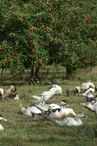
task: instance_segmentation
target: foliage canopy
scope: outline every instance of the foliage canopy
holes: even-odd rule
[[[88,66],[93,66],[97,65],[97,16],[96,18],[97,10],[97,2],[94,0],[88,1],[90,0],[74,0],[76,1],[70,0],[60,0],[62,1],[56,0],[35,0],[31,1],[23,0],[4,0],[2,3],[2,7],[0,13],[0,17],[2,22],[0,28],[1,37],[0,38],[0,67],[4,68],[8,67],[9,68],[17,67],[19,69],[24,68],[28,69],[28,68],[41,66],[43,64],[50,64],[54,63],[58,64],[60,63],[64,66],[69,68],[69,72],[70,71]]]

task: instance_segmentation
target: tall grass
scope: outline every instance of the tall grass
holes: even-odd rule
[[[77,113],[82,112],[84,112],[86,116],[87,117],[82,119],[82,120],[84,124],[83,126],[75,127],[61,127],[56,124],[53,122],[46,123],[45,121],[41,120],[34,121],[32,117],[26,116],[21,113],[19,105],[22,103],[25,106],[29,105],[34,100],[32,97],[33,94],[39,94],[41,93],[48,88],[51,84],[49,81],[49,79],[54,77],[55,71],[53,67],[51,70],[47,75],[46,73],[48,73],[44,70],[41,71],[45,73],[43,74],[41,73],[43,79],[45,75],[46,75],[45,81],[44,79],[43,82],[48,82],[50,83],[46,85],[39,85],[33,86],[25,84],[23,85],[18,85],[17,83],[17,91],[20,98],[20,100],[0,100],[0,114],[2,114],[8,121],[9,122],[5,122],[1,121],[1,123],[4,127],[4,131],[0,132],[0,146],[96,146],[97,144],[97,115],[93,112],[92,112],[85,108],[80,105],[80,102],[84,102],[85,99],[82,97],[72,96],[74,97],[67,97],[65,93],[66,93],[66,89],[72,88],[76,85],[79,85],[84,81],[88,79],[89,81],[91,76],[92,78],[92,72],[87,78],[87,74],[84,74],[84,75],[83,79],[81,75],[79,80],[79,74],[77,73],[75,77],[70,80],[65,80],[65,78],[63,78],[64,74],[65,74],[63,68],[58,67],[60,68],[59,69],[56,73],[55,77],[60,78],[63,91],[63,94],[60,96],[54,96],[53,101],[53,102],[58,103],[63,99],[67,100],[69,104],[69,107],[72,107]],[[93,73],[93,80],[95,77],[95,80],[92,81],[97,85],[96,81],[96,74],[94,78],[94,72]],[[7,82],[11,82],[11,78],[9,81],[7,78]],[[5,88],[5,86],[0,86]]]

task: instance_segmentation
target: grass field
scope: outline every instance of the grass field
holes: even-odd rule
[[[39,85],[33,86],[25,84],[26,85],[17,85],[17,91],[20,98],[20,100],[0,100],[0,114],[2,114],[4,118],[5,118],[9,121],[8,122],[0,121],[0,122],[4,127],[4,131],[0,132],[0,146],[96,146],[97,144],[97,115],[95,115],[95,113],[90,111],[79,104],[80,102],[84,102],[84,98],[82,97],[74,96],[76,97],[67,97],[65,93],[66,93],[66,89],[71,88],[72,88],[76,85],[80,85],[83,81],[90,80],[94,81],[92,82],[97,85],[96,74],[96,68],[95,70],[95,74],[92,70],[91,73],[87,72],[85,72],[85,76],[82,77],[80,74],[76,74],[76,79],[74,75],[73,79],[69,80],[62,79],[61,81],[61,85],[63,90],[63,94],[60,96],[55,96],[53,100],[54,103],[59,103],[62,99],[66,99],[69,103],[69,107],[72,107],[77,113],[82,112],[84,112],[87,118],[83,118],[82,120],[84,124],[83,126],[75,127],[61,127],[54,123],[53,122],[47,123],[45,121],[39,120],[36,121],[31,117],[26,116],[21,113],[19,105],[22,103],[25,106],[29,105],[33,100],[32,95],[35,94],[35,95],[41,93],[47,89],[52,84],[44,85]],[[61,71],[57,73],[61,75],[59,76],[62,77]],[[54,77],[54,72],[52,76]]]

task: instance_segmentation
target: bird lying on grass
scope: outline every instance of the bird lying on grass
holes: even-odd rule
[[[4,89],[2,88],[0,88],[0,96],[3,97],[4,91]]]
[[[3,99],[19,99],[18,95],[16,95],[18,94],[14,92],[16,92],[16,87],[12,85],[7,88],[6,89],[0,88],[0,95],[2,98]]]
[[[81,119],[80,120],[80,115],[79,117],[77,116],[75,117],[67,117],[61,120],[55,120],[55,124],[56,123],[61,126],[78,126],[83,125],[83,123]],[[82,114],[81,117],[84,117],[84,114]]]
[[[76,86],[72,89],[71,90],[67,89],[66,94],[67,96],[71,96],[74,95],[72,96],[77,95],[87,96],[87,94],[92,93],[96,91],[97,91],[97,88],[92,82],[88,81],[89,82],[84,83],[80,86]]]
[[[31,116],[35,119],[40,119],[40,116],[42,118],[47,116],[49,112],[48,110],[49,106],[50,105],[52,104],[47,104],[44,102],[33,102],[33,103],[26,107],[24,107],[21,103],[20,106],[21,111],[24,115]],[[60,104],[62,105],[60,106],[65,106],[67,104],[66,101],[67,100],[62,100]]]
[[[25,115],[29,116],[33,116],[33,118],[34,118],[33,114],[37,115],[37,118],[39,114],[39,119],[42,118],[43,118],[43,110],[42,110],[38,107],[34,105],[33,107],[33,105],[31,106],[24,107],[21,103],[20,106],[20,108],[22,113]]]
[[[40,100],[48,101],[49,100],[55,95],[61,95],[62,94],[62,90],[61,86],[60,86],[56,84],[54,84],[54,85],[50,87],[47,91],[45,91],[39,95],[35,95],[37,96],[33,95],[33,98]]]
[[[22,113],[25,115],[32,116],[34,120],[43,119],[46,121],[48,121],[49,120],[54,122],[61,126],[76,126],[83,125],[83,123],[80,118],[85,116],[83,115],[85,114],[76,114],[74,110],[71,108],[67,108],[66,105],[67,107],[67,102],[64,100],[63,99],[60,103],[60,105],[52,103],[53,104],[48,104],[40,103],[35,105],[27,106],[29,107],[24,107],[21,105],[20,105]],[[74,117],[69,117],[70,115]]]
[[[90,102],[95,100],[95,96],[92,94],[90,93],[85,96],[86,98],[86,102]]]
[[[65,107],[64,105],[63,107],[63,101],[61,101],[61,103],[62,105],[54,104],[55,103],[42,105],[41,104],[37,105],[37,109],[38,107],[42,112],[41,111],[42,116],[47,118],[48,120],[52,120],[52,121],[56,119],[60,120],[64,118],[65,117],[70,116],[68,115],[73,115],[75,118],[76,114],[72,108],[67,108],[66,106],[66,102],[65,104],[66,100],[64,103]],[[34,117],[38,117],[38,113],[37,115],[33,110],[32,112]]]
[[[41,113],[41,117],[42,115],[47,122],[49,120],[56,123],[61,126],[78,126],[83,125],[83,123],[81,119],[79,118],[85,117],[84,114],[85,113],[77,114],[73,111],[73,109],[65,107],[63,107],[63,105],[53,104],[49,104],[48,106],[48,110],[43,113]],[[33,111],[32,116],[35,120],[36,117],[38,120],[40,115],[39,114],[35,114]],[[60,102],[63,104],[64,103],[65,105],[65,102],[63,101]],[[70,115],[74,117],[69,117]]]
[[[64,119],[66,117],[71,115],[72,116],[76,117],[76,115],[75,111],[71,108],[65,108],[56,104],[50,104],[48,108],[48,111],[49,113],[47,118],[53,120],[57,119],[60,120]]]
[[[0,120],[7,121],[5,118],[4,119],[2,115],[0,115]],[[4,129],[4,128],[0,123],[0,131],[3,131]]]
[[[96,96],[95,101],[94,100],[89,102],[81,103],[79,104],[81,105],[92,111],[94,111],[97,115],[97,98]]]
[[[17,93],[13,93],[9,95],[8,98],[9,99],[13,99],[18,100],[19,98],[18,94]]]

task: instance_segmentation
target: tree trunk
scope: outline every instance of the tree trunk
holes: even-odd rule
[[[72,75],[72,70],[70,66],[68,64],[66,67],[66,79],[70,79],[71,73]]]
[[[34,85],[39,84],[39,74],[40,66],[36,67],[32,67],[31,69],[31,73],[30,77],[31,83],[32,84]]]
[[[34,78],[35,78],[34,69],[34,67],[32,67],[31,70],[31,74],[30,75],[31,79]]]
[[[39,77],[39,74],[40,66],[36,67],[37,68],[33,67],[31,69],[31,78],[36,79],[40,78]]]
[[[35,79],[39,79],[39,73],[40,67],[36,67],[35,72]]]

